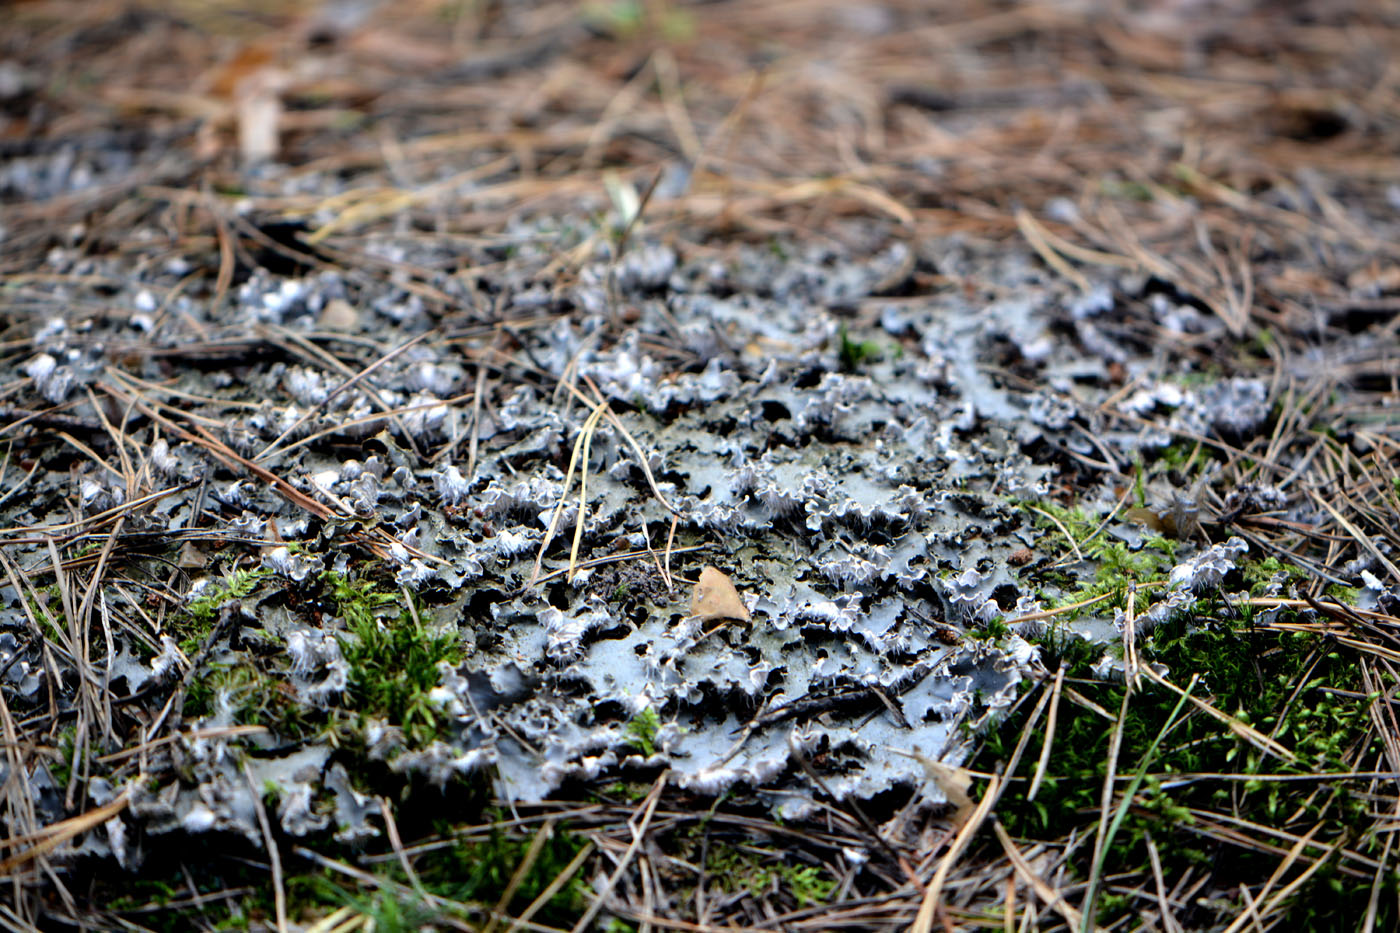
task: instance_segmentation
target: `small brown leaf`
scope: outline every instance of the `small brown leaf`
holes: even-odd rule
[[[322,329],[348,332],[358,329],[359,321],[359,314],[351,304],[343,299],[337,298],[327,303],[321,312],[317,322]]]
[[[895,749],[898,753],[913,758],[919,762],[932,782],[944,796],[948,803],[956,808],[952,820],[955,830],[960,829],[967,820],[976,806],[970,798],[968,793],[972,784],[972,776],[966,769],[946,764],[916,751],[906,752]]]
[[[240,153],[245,164],[250,165],[275,159],[279,151],[279,136],[284,113],[282,95],[290,82],[287,74],[279,69],[269,67],[253,72],[235,84],[234,99]]]
[[[691,602],[691,616],[704,621],[727,619],[750,622],[750,614],[728,576],[712,566],[706,566],[702,570],[693,592]]]
[[[1126,509],[1123,513],[1124,518],[1158,533],[1166,533],[1168,529],[1163,516],[1151,509],[1140,507]]]
[[[176,566],[182,569],[197,569],[210,567],[210,563],[207,555],[191,541],[186,541],[178,551],[176,559]],[[275,524],[269,521],[269,525]]]
[[[954,827],[961,829],[971,815],[976,806],[968,795],[972,782],[971,776],[966,769],[945,765],[936,761],[923,763],[927,772],[951,805],[956,808],[952,820]]]

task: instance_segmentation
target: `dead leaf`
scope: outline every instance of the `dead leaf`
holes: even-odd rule
[[[726,619],[750,622],[751,616],[730,579],[726,574],[711,566],[704,566],[694,589],[691,601],[691,617],[706,621]]]
[[[186,541],[177,552],[176,565],[182,569],[201,569],[210,566],[209,559],[205,552],[198,547],[192,542]]]
[[[1142,507],[1135,507],[1124,510],[1123,517],[1127,520],[1146,527],[1151,530],[1160,533],[1168,533],[1169,530],[1164,516],[1160,515],[1154,510]]]
[[[350,332],[358,329],[359,315],[355,308],[348,302],[337,297],[326,304],[318,319],[318,325],[323,329],[329,330]]]
[[[1400,266],[1392,265],[1381,266],[1377,260],[1373,260],[1367,267],[1355,271],[1348,276],[1347,285],[1352,292],[1367,295],[1377,295],[1400,290]]]
[[[917,751],[908,752],[898,749],[891,749],[899,754],[915,759],[922,765],[927,775],[949,803],[956,808],[952,820],[954,832],[961,828],[975,809],[975,805],[968,794],[972,781],[971,773],[963,768],[946,764]]]
[[[290,83],[288,74],[280,69],[269,66],[253,72],[236,83],[233,96],[236,115],[239,147],[244,165],[251,165],[275,159],[278,153],[280,129],[284,109],[281,97]]]
[[[921,763],[938,788],[956,809],[952,819],[954,829],[960,829],[976,807],[968,795],[972,782],[972,778],[968,771],[962,768],[947,765],[932,759],[923,759]]]

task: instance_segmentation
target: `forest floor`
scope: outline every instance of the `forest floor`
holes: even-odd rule
[[[684,2],[87,2],[35,0],[0,7],[0,873],[3,929],[636,931],[1390,929],[1400,923],[1400,723],[1400,13],[1383,2]]]

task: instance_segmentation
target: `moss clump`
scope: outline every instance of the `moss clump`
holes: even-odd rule
[[[1259,595],[1280,574],[1286,574],[1289,580],[1300,581],[1308,580],[1308,575],[1295,565],[1282,562],[1277,557],[1271,556],[1257,560],[1246,559],[1241,561],[1240,570],[1245,582],[1250,588],[1251,595]]]
[[[1271,873],[1278,857],[1256,848],[1222,843],[1216,813],[1301,836],[1316,828],[1315,844],[1304,853],[1308,859],[1320,858],[1339,839],[1375,858],[1384,844],[1363,833],[1370,822],[1364,797],[1352,795],[1346,782],[1290,783],[1251,776],[1347,773],[1360,761],[1381,761],[1382,744],[1371,726],[1368,703],[1354,700],[1359,678],[1356,663],[1322,635],[1261,630],[1223,601],[1201,600],[1189,618],[1156,629],[1139,648],[1142,662],[1163,664],[1183,688],[1190,672],[1202,672],[1192,694],[1291,749],[1296,760],[1267,755],[1219,720],[1182,702],[1177,694],[1145,681],[1123,705],[1125,685],[1094,680],[1088,668],[1103,649],[1069,641],[1042,645],[1051,667],[1063,662],[1076,690],[1106,711],[1124,710],[1121,725],[1075,702],[1062,701],[1045,779],[1034,801],[1010,792],[1000,802],[997,816],[1012,834],[1026,840],[1061,843],[1072,834],[1094,836],[1114,732],[1121,727],[1121,743],[1115,770],[1120,779],[1116,810],[1129,777],[1140,780],[1102,862],[1114,872],[1151,872],[1146,841],[1151,835],[1168,878],[1189,870],[1211,872],[1216,890],[1230,890]],[[988,771],[1007,761],[1026,724],[1028,704],[1008,722],[989,733],[972,769]],[[1332,877],[1346,900],[1364,904],[1370,886],[1339,872]],[[1073,848],[1068,863],[1081,880],[1089,878],[1092,845]],[[1098,902],[1100,922],[1117,919],[1116,893],[1106,888]],[[1043,719],[1034,729],[1021,762],[1034,762],[1045,738]],[[1208,922],[1208,911],[1201,907],[1197,921]],[[1226,774],[1233,779],[1191,777]]]
[[[220,582],[209,587],[189,604],[187,608],[191,617],[197,621],[204,622],[211,621],[219,608],[231,601],[248,597],[256,588],[259,582],[270,575],[270,571],[259,569],[236,569]]]
[[[234,721],[240,724],[267,726],[284,739],[289,740],[305,737],[317,728],[315,713],[282,687],[281,680],[248,663],[211,665],[202,675],[191,680],[185,699],[183,713],[186,718],[199,718],[213,714],[221,703],[232,709]]]
[[[873,341],[858,341],[851,338],[846,327],[843,323],[839,328],[838,335],[840,343],[839,348],[839,356],[842,370],[846,372],[854,372],[866,361],[877,359],[881,354],[881,348],[879,344]]]
[[[785,891],[800,908],[825,902],[835,889],[836,884],[820,866],[795,863],[788,854],[765,846],[743,845],[721,840],[711,841],[706,861],[707,872],[716,886],[729,893],[747,892],[755,896],[774,890]]]
[[[631,744],[646,757],[650,757],[656,753],[655,740],[660,727],[660,719],[656,708],[650,706],[640,712],[627,724],[626,731],[631,740]]]
[[[427,694],[440,683],[439,663],[458,664],[461,659],[461,649],[455,636],[425,630],[414,607],[400,606],[398,594],[380,592],[374,582],[367,580],[353,581],[343,575],[327,572],[324,577],[348,630],[341,642],[342,655],[350,667],[343,704],[360,715],[380,717],[401,727],[410,745],[423,745],[435,738],[440,726],[440,711]],[[386,617],[385,608],[398,605],[398,614]]]
[[[1104,537],[1101,522],[1090,517],[1079,507],[1067,507],[1048,502],[1021,502],[1034,524],[1049,536],[1063,540],[1067,533],[1074,547],[1095,564],[1092,580],[1076,580],[1066,575],[1055,581],[1062,586],[1062,594],[1047,601],[1049,609],[1084,602],[1105,596],[1112,597],[1098,610],[1124,607],[1129,586],[1157,583],[1165,579],[1176,560],[1178,542],[1157,534],[1143,536],[1141,547],[1131,549],[1126,542]],[[1139,591],[1137,612],[1145,611],[1157,593],[1144,589]],[[1075,610],[1065,617],[1067,621],[1077,618],[1080,611]]]
[[[187,656],[191,656],[201,648],[213,625],[219,610],[230,602],[245,599],[252,595],[263,580],[271,576],[271,572],[262,568],[234,570],[217,583],[212,583],[186,606],[184,616],[176,619],[172,625],[172,634],[177,638],[180,648]]]

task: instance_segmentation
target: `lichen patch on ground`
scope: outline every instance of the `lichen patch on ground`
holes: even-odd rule
[[[1385,65],[1400,33],[1388,11],[1218,3],[1202,18],[1185,9],[976,4],[962,15],[917,4],[750,3],[200,5],[99,16],[45,0],[0,12],[0,322],[0,861],[17,897],[0,911],[16,929],[87,928],[848,929],[1226,927],[1241,917],[1313,928],[1382,928],[1400,914],[1389,829],[1400,765],[1390,716],[1400,595],[1394,171],[1375,156],[1395,135]]]

